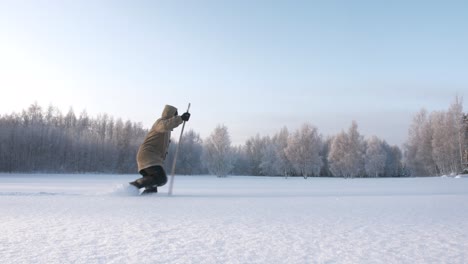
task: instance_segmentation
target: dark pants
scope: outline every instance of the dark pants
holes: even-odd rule
[[[142,170],[139,173],[144,177],[139,179],[135,181],[138,185],[139,188],[157,186],[162,186],[166,184],[167,182],[167,175],[162,166],[151,166],[153,167],[146,168]]]

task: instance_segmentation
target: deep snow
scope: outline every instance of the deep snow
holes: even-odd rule
[[[54,175],[0,174],[0,263],[7,263],[468,263],[468,178],[454,178],[352,179],[312,178],[238,177],[218,178],[211,176],[176,176],[173,196],[167,197],[167,185],[156,195],[144,196],[129,196],[122,184],[134,179],[138,175]]]

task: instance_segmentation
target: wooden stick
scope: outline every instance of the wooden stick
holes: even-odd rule
[[[171,179],[170,178],[169,190],[168,195],[171,196],[172,194],[173,186],[175,175],[175,171],[177,158],[179,149],[181,142],[184,129],[186,121],[184,121],[182,127],[178,143],[175,154],[172,166]],[[189,103],[188,105],[187,112],[189,111],[191,104]]]

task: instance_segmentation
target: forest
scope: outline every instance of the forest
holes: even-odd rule
[[[224,125],[218,125],[208,137],[203,140],[195,130],[187,130],[179,143],[173,137],[166,163],[166,169],[170,168],[173,161],[175,149],[180,142],[176,174],[193,175],[210,174],[222,177],[229,175],[325,177],[395,177],[447,175],[462,172],[464,164],[463,157],[467,142],[467,129],[465,124],[461,98],[457,97],[447,111],[436,111],[429,113],[423,109],[416,114],[408,131],[408,139],[402,148],[389,145],[386,141],[375,136],[366,138],[359,133],[357,121],[353,121],[348,129],[332,136],[323,136],[316,126],[305,122],[298,130],[290,131],[286,126],[272,136],[254,135],[242,145],[235,146],[231,143],[229,129]],[[65,115],[53,105],[44,108],[35,103],[20,113],[0,115],[0,172],[87,173],[137,173],[135,157],[138,149],[148,131],[141,124],[104,114],[90,117],[84,109],[77,116],[72,107]]]

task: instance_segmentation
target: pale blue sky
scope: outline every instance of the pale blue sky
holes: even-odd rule
[[[412,116],[423,107],[430,111],[447,109],[456,94],[465,97],[464,109],[468,106],[468,1],[332,1],[111,1],[8,1],[0,0],[0,113],[19,111],[35,101],[44,106],[54,104],[66,112],[71,105],[78,112],[85,108],[92,116],[103,112],[150,126],[159,116],[164,104],[172,104],[184,111],[188,102],[192,103],[192,117],[187,127],[199,132],[204,139],[219,123],[229,127],[234,144],[241,144],[254,134],[271,135],[285,125],[292,131],[306,121],[317,126],[322,134],[331,135],[348,128],[353,119],[358,121],[360,132],[366,136],[376,135],[392,144],[401,144],[405,141]]]

